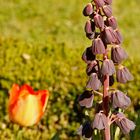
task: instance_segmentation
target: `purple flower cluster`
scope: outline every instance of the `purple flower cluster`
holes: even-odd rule
[[[115,73],[117,82],[122,83],[133,80],[133,76],[126,67],[122,65],[123,60],[125,60],[128,56],[124,49],[121,47],[123,39],[121,34],[118,28],[117,20],[112,14],[112,9],[111,5],[113,0],[93,0],[86,5],[83,11],[83,15],[89,18],[85,24],[85,31],[86,37],[92,41],[91,45],[83,52],[82,58],[87,65],[86,72],[89,77],[84,92],[79,96],[78,101],[81,107],[91,108],[93,106],[94,94],[95,92],[103,97],[101,105],[101,109],[96,112],[93,122],[85,122],[85,124],[81,125],[78,131],[80,135],[86,137],[84,138],[92,139],[92,133],[95,129],[102,130],[107,129],[114,121],[118,125],[124,134],[128,133],[135,128],[135,124],[131,121],[126,118],[125,115],[118,112],[118,108],[122,109],[126,109],[131,103],[130,98],[120,91],[116,90],[109,92],[110,88],[114,83],[114,77]],[[104,106],[105,103],[112,105],[112,109],[109,109]],[[100,60],[100,56],[102,56],[104,60]],[[112,114],[110,116],[108,110],[110,110]],[[103,84],[103,90],[100,88]],[[107,97],[107,100],[103,99]]]

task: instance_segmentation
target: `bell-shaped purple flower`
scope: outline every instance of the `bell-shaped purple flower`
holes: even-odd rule
[[[119,67],[116,73],[117,81],[121,83],[127,83],[125,82],[130,81],[134,79],[132,75],[126,67],[122,66],[120,67]]]
[[[112,27],[106,27],[104,30],[103,34],[102,32],[102,38],[106,44],[111,44],[115,42],[116,40],[116,38],[114,30],[113,31]]]
[[[117,27],[117,22],[115,17],[112,16],[108,18],[107,21],[107,25],[110,26],[115,30]]]
[[[102,7],[103,7],[104,3],[105,4],[104,0],[94,0],[95,4],[97,7],[97,8]]]
[[[134,130],[136,125],[135,126],[134,122],[126,118],[124,114],[122,113],[118,113],[117,115],[118,119],[115,121],[116,123],[119,127],[123,133],[123,134],[127,134],[131,131],[129,130]]]
[[[112,16],[112,9],[110,5],[106,5],[104,6],[103,7],[103,11],[105,15],[105,16],[110,17]]]
[[[92,122],[92,127],[93,129],[96,128],[99,130],[102,130],[106,128],[107,126],[108,121],[106,115],[100,112],[98,113],[96,113],[95,116],[93,123]]]
[[[88,140],[91,140],[93,132],[93,130],[91,126],[90,122],[86,121],[88,122],[86,122],[82,125],[81,125],[77,131],[77,135],[78,133],[81,137],[82,136]]]
[[[115,73],[115,67],[113,61],[108,59],[105,59],[102,64],[101,71],[101,72],[103,75],[107,75],[111,76],[112,75]]]
[[[92,107],[94,95],[93,95],[92,91],[90,91],[86,90],[85,92],[84,90],[84,93],[80,95],[78,99],[80,106],[88,108]]]
[[[86,48],[86,49],[82,55],[82,60],[86,62],[86,63],[90,63],[88,62],[95,60],[96,56],[94,54],[93,56],[92,49],[93,48],[90,47]]]
[[[95,59],[94,61],[90,61],[87,66],[86,71],[87,75],[89,76],[93,73],[97,73],[99,68],[98,69],[97,61]]]
[[[102,38],[97,37],[99,38],[96,38],[93,42],[92,47],[92,51],[94,55],[99,54],[104,54],[105,52],[105,47],[102,40],[100,39]]]
[[[98,90],[100,88],[101,84],[100,78],[99,80],[97,73],[96,75],[96,73],[92,73],[90,76],[86,86],[87,89]]]
[[[113,47],[112,46],[111,53],[111,58],[113,61],[115,63],[119,64],[128,57],[128,56],[124,49],[118,45],[117,45]]]
[[[94,20],[96,27],[102,30],[104,29],[104,21],[102,16],[98,14],[95,14],[94,19]]]
[[[95,30],[95,25],[93,21],[89,20],[88,20],[85,25],[85,32],[88,34],[92,34]]]
[[[105,3],[110,5],[111,3],[112,5],[112,0],[104,0]]]
[[[90,16],[94,11],[94,9],[92,3],[88,3],[85,7],[83,11],[83,15],[86,16]]]
[[[112,102],[113,108],[118,108],[118,107],[122,109],[126,109],[131,103],[131,101],[129,97],[127,96],[122,92],[118,90],[113,93],[112,94]]]
[[[117,28],[115,31],[114,29],[115,37],[115,42],[113,42],[117,45],[121,44],[123,40],[122,36],[119,30]]]

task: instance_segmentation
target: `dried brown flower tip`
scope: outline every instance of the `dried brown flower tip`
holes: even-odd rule
[[[85,7],[83,11],[83,15],[86,16],[90,16],[94,11],[94,9],[92,3],[88,3]]]
[[[92,126],[93,129],[96,128],[99,130],[102,130],[106,128],[107,126],[107,122],[108,124],[107,118],[105,114],[98,112],[100,113],[96,113],[95,116]]]
[[[102,35],[102,38],[106,44],[111,44],[115,42],[116,38],[114,30],[113,31],[112,27],[106,27]]]
[[[104,0],[105,3],[110,5],[112,2],[112,0]]]
[[[118,119],[115,121],[116,123],[119,127],[123,133],[123,134],[127,134],[131,131],[129,130],[134,130],[136,125],[135,126],[134,122],[126,118],[124,114],[122,113],[118,113],[117,115]]]
[[[114,31],[115,35],[115,42],[114,43],[118,45],[122,43],[123,39],[121,34],[119,30],[117,29]]]
[[[98,14],[95,14],[94,19],[94,20],[96,27],[101,29],[102,31],[104,28],[104,21],[102,16]]]
[[[87,75],[89,76],[93,73],[97,73],[98,72],[98,68],[97,61],[95,59],[94,61],[90,61],[87,66],[86,71]]]
[[[90,91],[86,90],[85,92],[84,90],[84,93],[80,95],[78,99],[80,106],[88,108],[92,107],[94,95],[93,96],[92,91]]]
[[[105,4],[104,0],[94,0],[95,4],[97,7],[97,8],[101,7]]]
[[[104,54],[105,52],[105,47],[101,39],[102,38],[97,37],[99,38],[96,38],[93,42],[92,47],[92,51],[94,55],[99,54]]]
[[[113,93],[112,94],[112,102],[113,108],[118,108],[118,107],[122,109],[126,109],[131,103],[131,101],[129,97],[127,96],[122,92],[118,90]]]
[[[88,62],[95,60],[96,56],[94,54],[93,56],[92,49],[93,48],[90,47],[86,48],[86,49],[82,55],[82,60],[86,62],[86,63],[90,63]]]
[[[132,75],[126,67],[122,66],[120,67],[119,67],[116,73],[117,81],[121,83],[127,83],[125,82],[130,81],[134,79]]]
[[[110,76],[114,74],[115,73],[115,69],[113,61],[108,59],[105,59],[102,64],[101,71],[102,74],[105,75],[109,75]]]
[[[124,49],[118,45],[117,45],[113,47],[112,46],[111,53],[111,58],[113,61],[115,63],[119,64],[128,57],[128,56]]]
[[[92,73],[90,76],[86,86],[87,89],[98,90],[99,89],[101,85],[101,81],[99,79],[97,74],[96,73]]]
[[[81,136],[82,136],[87,139],[90,140],[91,140],[92,134],[93,134],[93,130],[91,126],[90,122],[86,121],[88,122],[86,122],[82,125],[80,127],[77,131],[77,133]]]
[[[107,25],[110,26],[115,30],[117,27],[117,22],[115,17],[111,16],[111,17],[107,19]]]
[[[104,6],[103,7],[103,11],[105,15],[105,16],[110,17],[112,16],[112,9],[110,5],[106,5]]]

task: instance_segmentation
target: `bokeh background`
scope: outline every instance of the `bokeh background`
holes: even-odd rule
[[[69,0],[71,1],[63,0],[0,0],[0,139],[3,140],[76,140],[80,139],[76,134],[76,130],[82,121],[82,112],[77,104],[76,99],[79,94],[81,94],[85,86],[87,79],[85,71],[86,65],[81,59],[82,53],[86,47],[90,46],[91,42],[86,37],[83,29],[86,19],[81,12],[88,0]],[[132,106],[126,110],[127,116],[135,122],[137,126],[135,130],[128,136],[121,136],[117,139],[128,140],[140,140],[140,7],[139,0],[114,0],[113,5],[113,14],[118,20],[119,28],[123,35],[124,39],[123,47],[127,50],[129,57],[124,63],[130,70],[134,76],[135,80],[125,85],[114,85],[123,91],[127,91],[132,100]],[[21,85],[25,83],[29,84],[35,88],[33,89],[48,89],[50,92],[50,99],[44,116],[38,125],[31,127],[21,127],[16,124],[12,124],[9,120],[7,113],[7,103],[9,94],[8,93],[13,83],[17,83]]]

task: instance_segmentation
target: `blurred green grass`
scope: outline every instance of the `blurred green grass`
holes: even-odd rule
[[[0,140],[33,140],[36,136],[36,140],[51,140],[59,139],[66,140],[75,140],[79,139],[76,134],[76,129],[80,126],[81,119],[77,112],[80,112],[78,106],[75,105],[76,96],[82,92],[87,78],[85,72],[85,65],[81,59],[81,55],[85,48],[91,45],[91,43],[85,36],[83,29],[86,18],[82,16],[82,10],[87,1],[88,0],[74,0],[70,1],[58,0],[60,1],[52,0],[41,0],[37,1],[29,0],[0,0],[0,106]],[[119,84],[119,88],[128,92],[132,99],[133,104],[127,111],[129,118],[134,119],[137,124],[137,128],[129,137],[124,139],[131,139],[136,140],[140,139],[140,133],[139,135],[140,127],[139,111],[140,103],[140,97],[139,93],[140,89],[140,75],[139,77],[140,69],[139,61],[140,39],[140,28],[139,24],[140,20],[140,15],[139,8],[140,10],[139,0],[114,0],[113,5],[114,15],[118,20],[119,28],[124,37],[123,47],[126,48],[130,58],[125,63],[130,69],[135,77],[134,81],[123,86]],[[31,85],[36,89],[48,89],[51,93],[48,107],[44,116],[39,125],[29,128],[22,128],[17,125],[10,124],[7,114],[7,109],[8,91],[13,83],[15,82],[20,84],[27,83]]]

